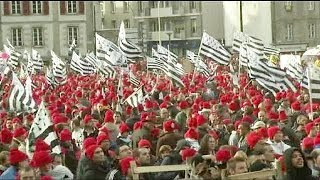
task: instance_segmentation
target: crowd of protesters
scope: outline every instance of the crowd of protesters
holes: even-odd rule
[[[0,118],[1,129],[0,136],[0,179],[81,179],[110,180],[133,179],[130,162],[135,161],[138,166],[180,165],[189,162],[193,166],[195,175],[199,179],[208,179],[217,180],[222,179],[222,171],[226,170],[226,176],[275,168],[275,160],[281,161],[283,175],[280,179],[297,180],[320,179],[320,106],[315,103],[310,105],[308,93],[301,88],[296,92],[285,91],[277,93],[275,97],[249,78],[245,70],[240,74],[239,87],[233,84],[228,66],[218,66],[212,81],[197,72],[194,76],[191,72],[183,77],[184,89],[173,86],[168,78],[163,75],[157,76],[153,73],[136,69],[136,74],[147,93],[153,92],[148,99],[137,107],[132,107],[127,104],[122,105],[122,110],[115,108],[120,98],[125,99],[136,89],[130,82],[128,76],[123,76],[123,97],[118,96],[118,79],[105,79],[98,75],[84,76],[69,73],[67,84],[51,89],[47,83],[44,75],[38,74],[31,77],[36,86],[32,95],[37,103],[45,101],[54,125],[54,130],[59,137],[62,154],[51,153],[51,147],[41,138],[37,139],[35,152],[31,158],[26,151],[26,139],[36,113],[23,113],[18,115],[5,110],[8,106],[7,102],[10,91],[10,78],[4,78],[2,86],[2,96]],[[183,170],[175,172],[145,173],[139,175],[139,179],[169,180],[185,178]],[[100,89],[105,89],[104,94]]]

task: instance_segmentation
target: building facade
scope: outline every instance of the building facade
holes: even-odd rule
[[[131,38],[136,39],[138,44],[140,45],[147,54],[151,55],[151,49],[156,47],[160,41],[162,46],[166,47],[170,44],[169,49],[180,56],[184,56],[186,50],[193,50],[194,52],[198,52],[203,30],[206,30],[210,35],[223,42],[224,33],[223,20],[218,14],[222,11],[222,2],[190,1],[128,1],[124,2],[120,1],[111,1],[107,2],[104,2],[105,10],[104,21],[104,30],[102,30],[107,38],[116,42],[117,33],[121,22],[123,20],[128,29],[136,29],[137,33],[133,30],[131,30]],[[159,24],[159,16],[160,18],[160,27]]]
[[[1,27],[1,41],[3,44],[7,44],[7,38],[15,48],[22,51],[26,49],[30,51],[32,47],[39,52],[44,58],[50,58],[50,50],[53,50],[59,57],[67,57],[69,46],[75,38],[77,49],[83,55],[90,51],[94,50],[94,36],[96,29],[96,23],[101,22],[96,20],[97,15],[98,17],[100,11],[94,10],[99,8],[99,4],[95,2],[83,1],[0,1],[1,11],[1,17],[0,21]]]
[[[308,47],[313,47],[319,45],[320,29],[320,3],[317,1],[272,1],[272,25],[275,33],[273,33],[273,42],[277,47],[281,48],[281,52],[302,52],[306,51]]]

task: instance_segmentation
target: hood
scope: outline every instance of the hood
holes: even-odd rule
[[[310,176],[312,173],[311,169],[307,166],[307,162],[303,152],[299,149],[295,147],[293,147],[288,149],[284,152],[284,154],[286,167],[288,175],[288,176],[293,177],[295,178],[293,179],[298,179],[302,178],[303,179],[306,177]],[[292,162],[291,163],[292,156],[295,151],[297,151],[301,153],[303,158],[304,163],[304,167],[302,168],[297,168],[293,167]]]

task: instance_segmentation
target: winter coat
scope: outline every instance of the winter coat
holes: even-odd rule
[[[313,178],[311,169],[308,167],[307,162],[303,153],[300,149],[294,147],[286,150],[284,154],[286,167],[287,171],[287,175],[284,178],[284,180],[315,180],[314,176]],[[297,168],[293,167],[292,162],[292,156],[295,151],[299,151],[303,157],[304,165],[302,168]]]
[[[77,170],[76,178],[80,180],[84,179],[82,178],[84,174],[84,168],[88,165],[89,161],[89,159],[85,156],[83,156],[79,161],[78,165]]]
[[[177,165],[182,164],[183,161],[181,156],[178,151],[174,151],[171,155],[165,157],[162,162],[161,165]],[[173,180],[179,173],[179,171],[176,171],[172,172],[163,172],[156,174],[155,179],[158,180]]]
[[[134,126],[134,124],[140,120],[140,115],[135,115],[131,117],[126,120],[126,123],[130,128],[132,130]]]
[[[87,180],[91,179],[100,180],[105,180],[105,179],[107,175],[111,169],[109,165],[105,163],[97,164],[95,163],[91,160],[89,160],[86,167],[84,169],[83,179]]]
[[[176,115],[175,120],[177,122],[181,128],[182,132],[185,132],[186,131],[187,121],[187,114],[184,112],[182,111],[180,112]]]
[[[153,139],[151,135],[151,130],[148,129],[144,127],[140,128],[142,129],[136,130],[134,131],[132,135],[133,141],[132,139],[132,144],[133,142],[132,148],[137,148],[138,146],[138,144],[141,139],[145,139],[151,141],[149,142],[153,142]]]
[[[168,133],[165,133],[161,135],[160,136],[157,142],[156,151],[156,156],[159,157],[159,150],[162,145],[168,145],[173,149],[175,149],[177,142],[181,139],[183,139],[183,135],[182,135],[178,133],[170,132],[166,132]]]
[[[4,171],[0,177],[0,180],[7,180],[12,179],[12,180],[16,179],[18,172],[18,171],[17,167],[13,166],[11,166],[5,171]]]

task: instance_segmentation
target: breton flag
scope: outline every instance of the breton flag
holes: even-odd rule
[[[83,59],[73,51],[70,67],[70,68],[76,72],[77,72],[83,76],[93,74],[95,70],[95,68],[88,62],[84,59]]]
[[[299,80],[297,81],[301,81],[303,78],[303,73],[304,71],[302,66],[299,62],[295,61],[289,61],[288,65],[286,69],[286,73],[293,78]]]
[[[207,77],[209,77],[211,73],[211,71],[207,65],[205,64],[201,58],[191,51],[187,50],[186,55],[187,53],[187,59],[189,59],[191,63],[193,63],[195,66],[196,70],[200,72],[201,73],[202,73]]]
[[[146,93],[145,93],[143,89],[144,87],[143,85],[141,86],[126,99],[122,102],[123,105],[126,101],[131,107],[138,107],[138,104],[142,104],[144,102]]]
[[[56,133],[54,129],[50,114],[46,108],[43,101],[41,103],[37,112],[34,120],[29,131],[29,134],[26,143],[26,150],[29,157],[32,157],[35,150],[35,144],[37,139],[42,139],[48,144],[51,146],[52,153],[60,154],[61,152],[60,142]]]
[[[135,59],[143,58],[142,54],[142,50],[139,47],[128,40],[127,41],[126,36],[125,27],[123,22],[122,20],[120,27],[120,29],[118,39],[119,47],[125,57],[131,62],[135,62]]]
[[[319,101],[320,99],[320,69],[316,67],[309,67],[308,69],[307,67],[308,81],[308,88],[310,93],[310,97],[312,100]]]
[[[104,61],[108,63],[109,65],[114,66],[120,65],[127,64],[126,58],[121,51],[119,47],[112,42],[99,35],[96,32],[96,55],[98,59]]]
[[[72,43],[69,48],[69,51],[74,51],[76,47],[76,42],[74,38],[72,42]]]
[[[196,60],[197,56],[194,52],[187,50],[186,51],[186,58],[193,64],[195,64],[197,59]]]
[[[32,60],[33,68],[35,71],[41,71],[44,65],[43,61],[40,55],[37,51],[32,48],[31,56]]]
[[[33,61],[30,54],[29,53],[25,51],[27,58],[27,71],[29,75],[33,74],[34,72],[34,68]]]
[[[117,72],[115,68],[106,62],[98,59],[94,54],[92,51],[91,53],[87,54],[85,58],[84,59],[88,62],[94,67],[99,70],[100,73],[105,77],[111,78],[115,78],[117,74]]]
[[[130,83],[136,86],[139,86],[140,84],[140,83],[139,79],[135,76],[131,70],[130,69],[129,76]]]
[[[264,45],[262,40],[248,35],[241,32],[235,32],[234,35],[232,47],[233,51],[237,53],[240,53],[240,49],[242,44],[245,43],[247,44],[247,47],[249,47],[253,48],[253,51],[258,55],[259,59],[262,59],[264,55]]]
[[[178,56],[173,53],[167,49],[162,46],[158,45],[157,48],[158,55],[160,56],[160,60],[162,60],[164,64],[165,65],[170,66],[175,69],[176,69],[176,73],[180,75],[180,76],[184,74],[185,72],[182,65],[179,63],[178,62]]]
[[[162,64],[161,60],[149,57],[150,56],[146,56],[147,62],[147,69],[150,70],[162,70],[163,72],[162,68]]]
[[[212,59],[214,61],[219,63],[223,65],[225,65],[229,64],[231,56],[231,54],[215,39],[205,32],[203,32],[203,34],[200,47],[200,54],[201,54]]]
[[[20,81],[15,73],[13,71],[12,76],[12,89],[9,98],[9,111],[19,113],[31,110],[36,109],[36,104],[32,97],[31,83],[31,79],[27,80],[26,83],[27,88],[25,90],[25,88]]]
[[[9,55],[9,59],[7,61],[9,66],[13,68],[14,69],[16,69],[18,67],[19,63],[19,59],[22,58],[22,54],[18,52],[11,48],[9,48],[5,45],[3,45],[4,47],[4,51]]]
[[[247,55],[247,43],[243,43],[240,45],[239,54],[239,59],[240,65],[247,67],[248,67],[248,60],[249,62]]]
[[[280,53],[280,49],[275,47],[276,46],[268,45],[270,44],[266,44],[264,45],[264,49],[263,51],[266,56],[275,55],[279,55]]]
[[[243,42],[247,41],[247,37],[248,38],[244,33],[237,31],[236,31],[233,36],[233,40],[232,47],[233,52],[238,53],[240,54],[240,50],[241,46],[243,43]]]
[[[55,84],[59,85],[63,85],[67,83],[67,72],[65,63],[51,50],[52,60],[52,65],[53,63],[52,70],[54,78]]]
[[[151,62],[149,66],[149,64],[147,65],[153,69],[157,70],[158,69],[164,72],[165,74],[167,71],[167,64],[166,66],[167,62],[163,59],[162,59],[160,55],[157,51],[152,48],[152,58],[150,58],[148,62]]]

